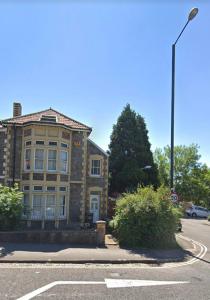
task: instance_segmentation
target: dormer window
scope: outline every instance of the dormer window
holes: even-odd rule
[[[42,115],[40,119],[40,121],[45,122],[49,122],[56,123],[57,122],[56,117],[57,116],[43,115]]]

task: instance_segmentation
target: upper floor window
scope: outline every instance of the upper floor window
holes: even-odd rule
[[[42,149],[35,149],[35,170],[43,170],[44,166],[44,150]]]
[[[91,163],[91,175],[99,176],[101,173],[101,161],[99,160],[92,160]]]
[[[57,151],[55,150],[48,150],[48,171],[56,171],[56,163]]]
[[[30,164],[31,158],[31,149],[26,149],[25,152],[24,167],[25,170],[30,170],[31,168],[31,162]]]
[[[65,172],[66,174],[67,170],[68,159],[68,155],[67,151],[61,151],[60,154],[60,162],[61,166],[60,169],[61,167],[61,172]]]

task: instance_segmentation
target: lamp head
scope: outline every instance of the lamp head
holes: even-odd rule
[[[188,16],[188,21],[190,21],[196,16],[198,12],[198,8],[195,8],[191,9],[191,10]]]

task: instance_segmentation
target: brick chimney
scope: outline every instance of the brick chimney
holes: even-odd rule
[[[17,117],[22,115],[22,108],[21,103],[14,102],[13,105],[13,117]]]

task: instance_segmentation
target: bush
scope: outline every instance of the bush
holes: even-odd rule
[[[136,193],[132,194],[128,193],[123,195],[123,197],[117,202],[115,215],[110,225],[112,226],[113,230],[121,245],[136,247],[161,248],[176,246],[175,238],[175,234],[181,213],[178,208],[174,207],[170,199],[169,190],[161,186],[156,192],[152,187],[146,187],[144,188],[139,188]]]
[[[21,218],[22,208],[22,201],[23,193],[19,191],[17,183],[14,188],[10,188],[5,186],[0,185],[0,230],[8,230],[13,229],[17,225]]]

